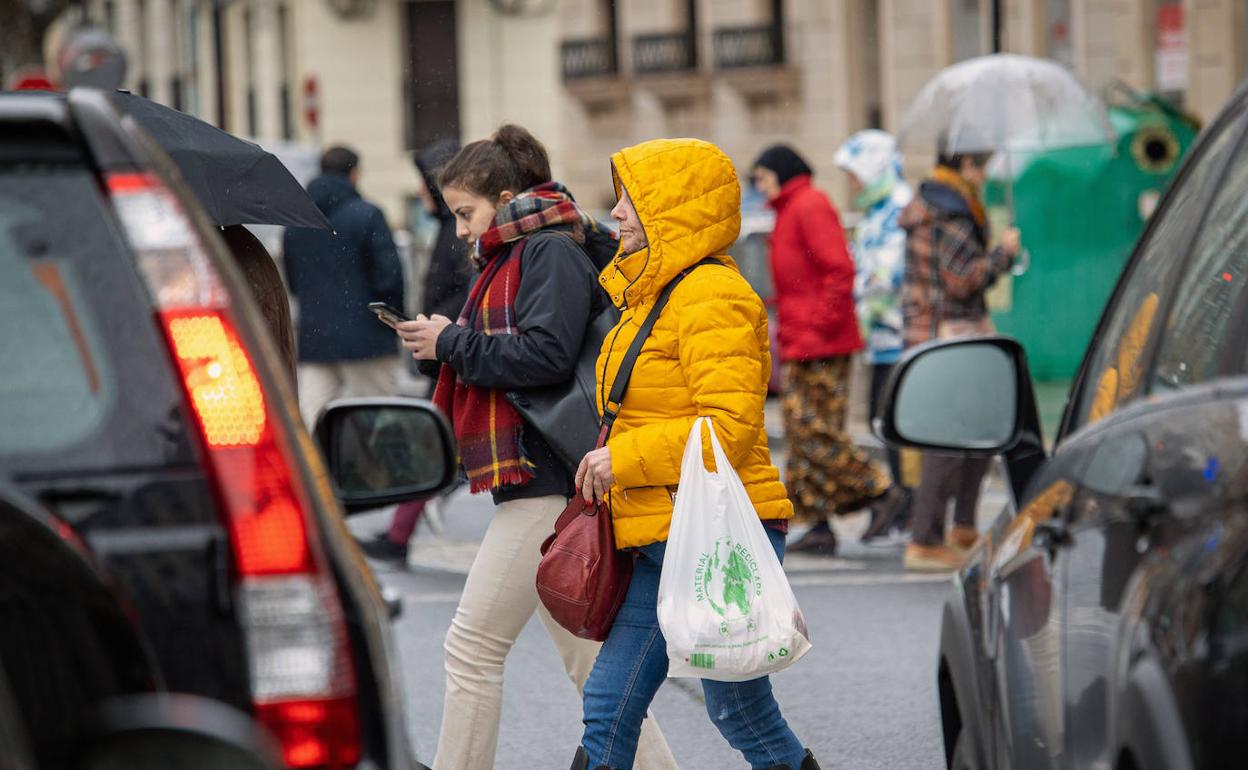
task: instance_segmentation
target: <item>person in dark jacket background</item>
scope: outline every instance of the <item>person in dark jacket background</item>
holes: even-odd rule
[[[751,180],[777,214],[771,240],[770,262],[778,308],[780,356],[782,362],[784,430],[788,451],[785,480],[798,519],[812,528],[788,549],[830,555],[836,552],[837,539],[827,520],[831,514],[848,514],[869,506],[873,507],[873,525],[890,523],[903,500],[888,471],[855,445],[844,429],[852,354],[863,348],[853,296],[855,269],[837,213],[825,194],[812,185],[812,169],[792,148],[780,144],[765,150],[753,165]]]
[[[416,155],[414,161],[424,181],[425,189],[424,203],[429,213],[437,220],[438,229],[423,282],[422,313],[429,317],[439,315],[449,318],[457,318],[465,303],[474,275],[466,243],[456,237],[455,217],[446,203],[437,184],[437,175],[459,150],[459,143],[451,138],[431,144]],[[420,372],[431,379],[436,379],[439,368],[437,361],[418,362]]]
[[[312,181],[307,191],[332,224],[333,232],[300,228],[285,231],[283,250],[289,287],[298,302],[299,401],[302,414],[310,428],[324,405],[335,398],[368,395],[390,395],[396,392],[399,360],[393,331],[383,324],[368,310],[368,302],[381,301],[401,310],[404,306],[403,275],[392,233],[380,208],[364,200],[357,189],[360,171],[358,154],[340,145],[325,151],[321,161],[322,175]]]
[[[446,203],[437,184],[437,175],[459,150],[459,143],[451,138],[433,143],[416,154],[414,162],[424,181],[422,200],[428,213],[436,220],[438,229],[423,280],[421,312],[428,317],[438,316],[457,318],[464,305],[474,276],[466,242],[456,237],[455,217]],[[376,559],[406,565],[410,540],[431,500],[422,499],[403,503],[396,508],[389,528],[372,539],[362,541],[361,546],[367,555]],[[440,369],[439,362],[410,359],[415,371],[430,380],[429,398]]]

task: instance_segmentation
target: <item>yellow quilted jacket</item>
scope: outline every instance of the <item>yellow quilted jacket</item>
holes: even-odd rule
[[[740,187],[732,162],[714,145],[697,139],[652,140],[616,153],[612,159],[616,186],[627,189],[651,245],[638,253],[617,256],[599,279],[622,313],[621,321],[605,341],[598,361],[600,410],[610,391],[622,359],[661,290],[678,272],[712,256],[723,264],[698,267],[675,290],[641,350],[609,441],[615,482],[610,496],[617,547],[636,547],[667,539],[685,445],[695,417],[710,416],[724,450],[742,479],[761,519],[790,518],[794,512],[770,456],[764,425],[764,401],[771,366],[765,306],[724,251],[738,238],[740,223]],[[704,462],[715,468],[709,439],[704,432]]]

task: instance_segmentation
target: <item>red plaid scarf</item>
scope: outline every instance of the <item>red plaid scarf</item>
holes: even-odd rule
[[[548,226],[573,225],[569,234],[579,242],[583,242],[586,217],[561,185],[550,183],[526,191],[498,211],[490,229],[479,239],[474,257],[481,270],[456,324],[487,335],[520,334],[514,309],[521,280],[521,255],[530,235]],[[460,379],[454,369],[443,363],[434,396],[434,403],[450,419],[459,445],[460,457],[473,493],[526,483],[534,477],[534,465],[522,449],[523,420],[501,390],[469,384]]]

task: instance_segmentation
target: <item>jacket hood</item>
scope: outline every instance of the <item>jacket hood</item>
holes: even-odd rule
[[[359,193],[348,177],[336,174],[323,174],[312,181],[307,188],[308,193],[318,207],[328,217],[332,210],[346,200],[360,197]]]
[[[414,159],[415,164],[437,206],[436,216],[441,219],[453,218],[453,214],[445,202],[437,183],[437,174],[458,152],[460,148],[458,142],[452,139],[446,139],[434,143],[426,147],[417,153]]]
[[[946,217],[959,216],[970,218],[974,216],[967,202],[959,192],[946,185],[929,180],[921,184],[918,193],[902,213],[899,219],[899,225],[903,228],[909,230],[931,223],[938,215]]]
[[[896,149],[896,142],[891,135],[883,131],[872,129],[858,132],[849,138],[835,153],[834,162],[840,168],[855,175],[866,188],[888,182],[895,182],[901,178],[901,159]]]
[[[735,263],[723,254],[737,240],[740,229],[740,185],[732,162],[716,145],[697,139],[658,139],[624,149],[611,156],[617,196],[626,188],[636,209],[650,246],[632,254],[617,254],[600,278],[616,306],[635,306],[655,297],[679,272],[713,255],[735,269]]]

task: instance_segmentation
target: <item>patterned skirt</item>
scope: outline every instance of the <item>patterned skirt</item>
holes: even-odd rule
[[[855,445],[844,429],[848,398],[850,359],[848,355],[818,360],[785,362],[782,369],[784,397],[782,402],[786,442],[788,451],[785,482],[798,519],[807,523],[818,523],[833,514],[847,514],[862,509],[873,499],[886,492],[892,483],[890,473]]]

